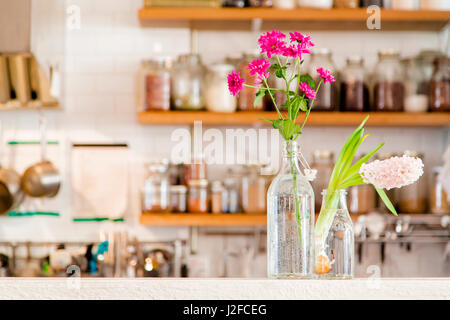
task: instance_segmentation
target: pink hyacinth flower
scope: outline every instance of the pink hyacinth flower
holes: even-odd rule
[[[303,82],[302,81],[299,85],[299,89],[303,91],[304,92],[306,97],[310,99],[314,99],[316,98],[316,94],[315,90],[312,89],[307,83]]]
[[[364,182],[371,184],[378,188],[389,190],[393,188],[400,188],[411,184],[417,181],[423,174],[423,169],[424,165],[421,159],[404,155],[401,157],[393,157],[382,161],[376,160],[368,164],[363,164],[361,167],[359,172]]]
[[[258,59],[251,62],[248,66],[249,71],[250,69],[250,75],[254,76],[257,75],[258,77],[258,81],[259,83],[264,79],[268,78],[269,74],[267,70],[269,68],[270,64],[269,60],[263,59]]]
[[[277,30],[273,30],[272,32],[268,32],[259,38],[258,43],[260,45],[261,53],[266,53],[267,57],[271,58],[272,55],[276,55],[281,54],[286,46],[285,39],[286,35],[281,32]]]
[[[332,76],[330,71],[323,68],[318,68],[317,71],[320,77],[324,79],[324,83],[330,83],[335,82],[335,78]]]
[[[240,77],[240,73],[239,72],[237,73],[234,71],[231,72],[233,73],[228,74],[227,78],[228,84],[228,88],[230,92],[233,96],[238,96],[240,91],[242,90],[245,79]]]

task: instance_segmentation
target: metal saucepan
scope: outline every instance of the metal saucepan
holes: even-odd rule
[[[35,164],[27,169],[22,176],[21,184],[23,189],[26,194],[32,197],[55,197],[59,190],[61,183],[61,177],[57,168],[48,160],[46,160],[46,149],[47,143],[45,134],[46,126],[45,120],[42,116],[40,120],[41,148],[41,162]]]
[[[5,168],[0,165],[0,214],[6,213],[10,210],[15,208],[20,205],[24,198],[24,194],[21,185],[21,176],[14,170],[10,168]],[[3,142],[3,134],[2,125],[0,122],[0,144],[4,143]],[[0,157],[1,159],[1,152]]]

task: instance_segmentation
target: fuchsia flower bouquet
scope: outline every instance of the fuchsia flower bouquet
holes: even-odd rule
[[[397,188],[416,182],[423,173],[423,162],[419,159],[408,157],[396,158],[365,164],[385,143],[380,144],[372,151],[357,161],[353,161],[357,150],[368,135],[364,135],[364,127],[368,116],[352,134],[339,154],[326,191],[321,211],[314,227],[314,237],[312,241],[306,233],[311,233],[308,224],[314,224],[314,210],[309,204],[309,184],[298,170],[296,139],[301,135],[322,83],[333,83],[335,79],[328,70],[318,67],[314,76],[301,72],[304,54],[310,54],[310,50],[314,45],[309,36],[296,32],[289,33],[289,42],[281,31],[275,30],[261,36],[258,41],[261,53],[266,56],[253,61],[248,66],[251,75],[257,77],[259,85],[246,84],[240,74],[233,71],[228,77],[228,86],[232,95],[237,96],[244,86],[258,89],[253,105],[257,106],[265,95],[269,95],[278,114],[278,119],[260,119],[272,123],[273,127],[278,130],[285,141],[286,149],[290,164],[290,177],[284,179],[292,182],[290,193],[294,201],[291,207],[290,200],[279,201],[281,196],[275,196],[275,200],[270,200],[268,194],[268,239],[278,243],[272,243],[268,246],[269,266],[269,277],[311,277],[313,265],[316,274],[328,274],[334,264],[335,254],[328,247],[327,240],[332,225],[341,202],[340,191],[352,186],[364,184],[372,184],[390,211],[396,215],[395,209],[383,189]],[[281,217],[284,225],[271,228],[269,215],[275,216],[275,223],[281,223],[277,219],[288,213],[291,209],[295,209],[295,217],[298,236],[296,240],[287,235],[269,235],[271,229],[278,233],[282,230],[289,230],[288,222],[289,218]],[[268,78],[272,75],[284,80],[285,86],[281,88],[271,88],[268,83]],[[286,97],[286,102],[278,106],[273,96],[275,92],[282,92]],[[300,251],[302,253],[283,257],[283,252],[294,252]],[[296,123],[301,111],[305,113],[302,123]],[[287,74],[287,68],[294,66],[292,75]],[[297,90],[293,91],[289,89],[295,81]],[[350,245],[353,251],[353,232]],[[274,257],[281,262],[269,261]],[[281,183],[276,177],[272,183],[271,188],[275,181]],[[282,193],[288,192],[285,185]],[[278,248],[281,246],[294,246],[287,248]],[[285,242],[280,241],[284,236]],[[296,259],[301,261],[290,261]]]

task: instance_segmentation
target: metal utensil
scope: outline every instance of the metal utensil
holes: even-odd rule
[[[35,164],[27,169],[22,176],[21,184],[23,189],[26,194],[32,197],[55,197],[59,190],[61,183],[61,177],[56,167],[48,160],[46,160],[46,150],[47,144],[45,132],[46,128],[46,121],[42,116],[40,120],[41,148],[41,162]]]
[[[21,185],[21,176],[14,170],[10,168],[5,168],[0,165],[0,214],[6,213],[10,210],[15,208],[20,205],[24,198],[24,194]],[[0,122],[0,145],[3,141],[3,134],[2,125]],[[1,160],[1,152],[0,154],[0,162]],[[0,148],[1,151],[1,145]]]

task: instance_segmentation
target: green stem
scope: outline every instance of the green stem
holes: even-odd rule
[[[300,129],[300,131],[301,133],[307,121],[311,110],[315,101],[315,100],[316,99],[312,100],[310,105],[307,111],[306,112],[305,118]],[[316,89],[316,94],[317,96],[320,87],[323,81],[322,79],[321,79]]]
[[[291,143],[287,140],[286,147],[290,162],[290,168],[291,174],[293,177],[293,191],[294,195],[295,211],[295,215],[296,219],[299,238],[299,247],[301,250],[302,246],[302,232],[301,223],[302,223],[300,214],[299,201],[298,190],[297,179],[297,175],[295,165],[295,159],[296,155],[292,150],[292,140]]]
[[[269,86],[267,82],[267,79],[264,79],[263,81],[267,88],[270,96],[275,107],[278,115],[281,118],[279,119],[284,119],[280,111],[279,110],[274,98],[272,94]]]
[[[260,87],[246,84],[244,82],[243,86],[252,88],[256,89],[260,89]],[[277,91],[286,92],[282,89],[272,88],[268,88],[273,91]]]
[[[331,227],[336,214],[340,198],[340,194],[339,190],[331,189],[327,189],[325,198],[322,204],[319,216],[316,223],[315,232],[315,256],[319,255],[325,248],[325,243],[328,236],[329,231]]]

